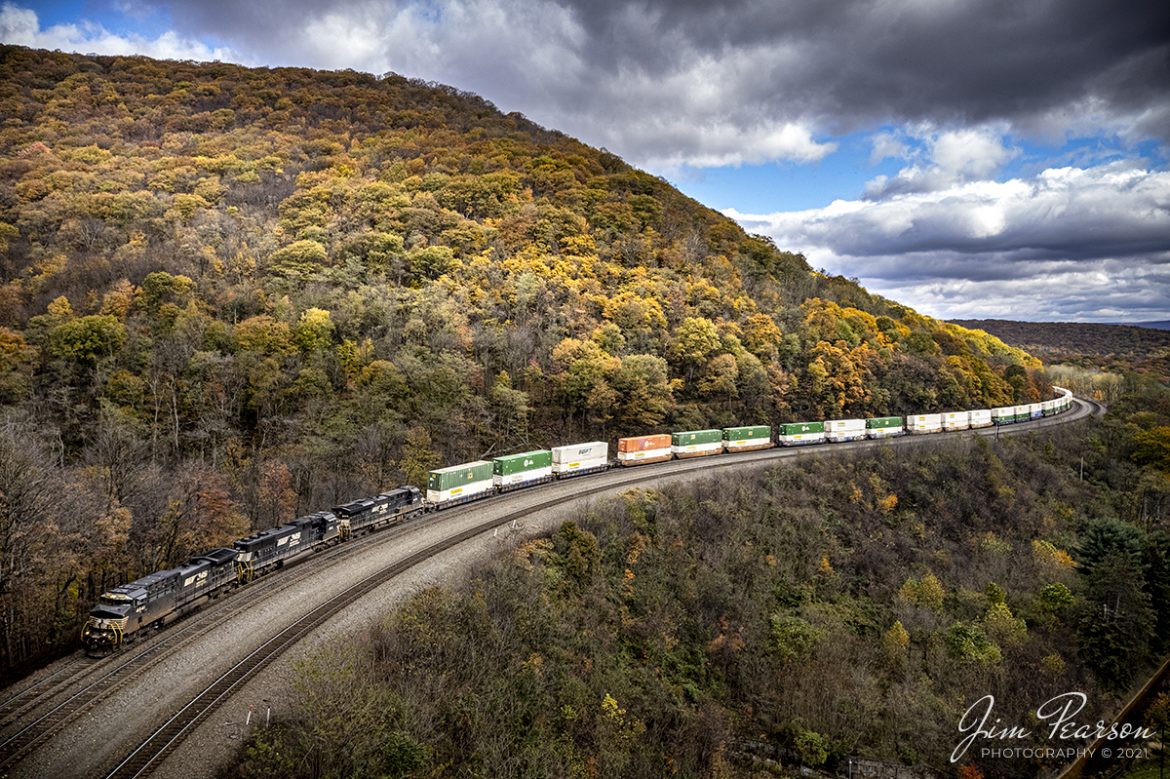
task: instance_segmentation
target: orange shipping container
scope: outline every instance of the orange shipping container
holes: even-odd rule
[[[618,440],[618,462],[623,466],[627,466],[667,461],[673,458],[671,449],[672,437],[669,433],[645,436],[623,438]]]
[[[628,453],[638,452],[655,449],[669,449],[671,446],[671,434],[660,434],[644,436],[624,438],[618,439],[618,451]]]

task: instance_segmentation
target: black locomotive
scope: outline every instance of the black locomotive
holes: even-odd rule
[[[182,566],[153,573],[104,593],[92,610],[82,632],[82,641],[90,654],[104,654],[117,648],[144,628],[163,625],[193,610],[232,587],[241,586],[305,554],[373,530],[400,522],[424,510],[425,504],[420,490],[407,486],[320,512],[308,515],[235,541],[233,548],[217,548],[192,558]]]

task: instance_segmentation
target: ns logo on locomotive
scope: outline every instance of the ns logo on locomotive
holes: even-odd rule
[[[607,442],[592,442],[555,447],[455,465],[429,472],[425,497],[415,486],[406,486],[303,517],[237,540],[232,548],[216,548],[191,559],[178,568],[159,571],[103,593],[82,631],[82,640],[90,654],[111,652],[146,627],[160,626],[194,610],[230,588],[242,586],[300,556],[377,529],[402,522],[422,512],[441,509],[517,489],[621,467],[784,446],[802,445],[978,428],[1022,422],[1063,412],[1071,406],[1072,392],[1056,386],[1058,397],[1039,403],[966,411],[913,415],[787,423],[778,425],[775,437],[771,426],[763,425],[618,438],[616,460],[611,462]]]

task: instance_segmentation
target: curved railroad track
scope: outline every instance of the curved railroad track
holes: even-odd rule
[[[372,550],[393,545],[401,536],[454,519],[471,517],[486,504],[520,506],[510,511],[494,512],[489,520],[468,524],[351,584],[304,613],[246,654],[180,705],[154,719],[163,723],[141,742],[120,752],[125,756],[102,773],[110,777],[144,776],[154,770],[212,711],[269,664],[352,603],[428,559],[495,528],[581,498],[622,489],[641,483],[695,473],[704,473],[810,454],[860,450],[887,445],[914,445],[975,435],[991,436],[1023,434],[1105,413],[1102,404],[1076,397],[1074,409],[1060,415],[1004,427],[878,440],[866,440],[823,446],[783,448],[675,461],[654,466],[621,469],[559,483],[568,487],[538,501],[539,490],[515,492],[497,499],[446,510],[377,534],[371,539],[337,547],[312,557],[289,570],[236,593],[223,604],[188,617],[117,661],[110,669],[97,670],[110,661],[100,661],[82,673],[83,686],[75,679],[64,681],[77,657],[39,680],[46,686],[40,695],[24,690],[0,703],[0,765],[0,778],[6,765],[17,768],[11,776],[21,775],[19,761],[56,735],[79,716],[182,648],[190,635],[213,630],[280,593],[319,575],[328,567]],[[5,723],[24,718],[25,724],[5,735]],[[67,696],[58,692],[70,685],[76,690]]]
[[[311,557],[293,561],[276,576],[266,576],[242,589],[228,591],[198,611],[136,638],[129,646],[105,658],[90,658],[80,650],[61,661],[50,672],[30,681],[0,703],[0,772],[17,762],[20,758],[61,731],[71,722],[147,670],[165,661],[183,648],[185,640],[204,632],[213,631],[273,595],[288,590],[317,575],[322,566],[337,564],[376,545],[389,544],[408,529],[401,524],[375,532],[376,538],[363,538],[354,543],[331,547]],[[422,522],[437,522],[441,517],[425,517]]]

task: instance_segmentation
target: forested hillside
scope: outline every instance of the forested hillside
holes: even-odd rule
[[[297,706],[286,708],[273,728],[255,728],[235,774],[248,779],[321,776],[680,777],[914,776],[1002,779],[1054,776],[1081,739],[1053,738],[1034,716],[1042,702],[1074,690],[1089,696],[1077,723],[1114,722],[1120,700],[1148,677],[1170,648],[1170,426],[1170,395],[1162,385],[1134,380],[1106,418],[1032,436],[934,441],[850,456],[832,448],[818,457],[785,460],[763,473],[726,473],[659,490],[631,490],[487,565],[470,581],[424,591],[362,636],[328,646],[299,669]],[[1021,724],[1031,732],[1023,738],[981,737],[953,763],[965,711],[988,693],[995,697],[993,728]],[[1150,722],[1140,708],[1126,722]],[[886,764],[862,771],[859,759]],[[999,747],[1028,747],[1005,757]]]
[[[802,257],[778,249],[621,160],[458,91],[394,76],[67,55],[0,46],[0,660],[4,669],[74,641],[79,620],[100,590],[289,517],[419,478],[437,464],[540,445],[686,427],[990,405],[1037,399],[1045,388],[1032,358],[988,336],[936,321],[867,293],[853,282],[812,272]]]
[[[1164,382],[1170,380],[1170,331],[1137,326],[1065,322],[1022,322],[1007,320],[968,320],[955,322],[964,327],[983,330],[1048,362],[1059,362],[1091,369],[1104,368],[1119,372],[1134,370],[1151,375]]]

